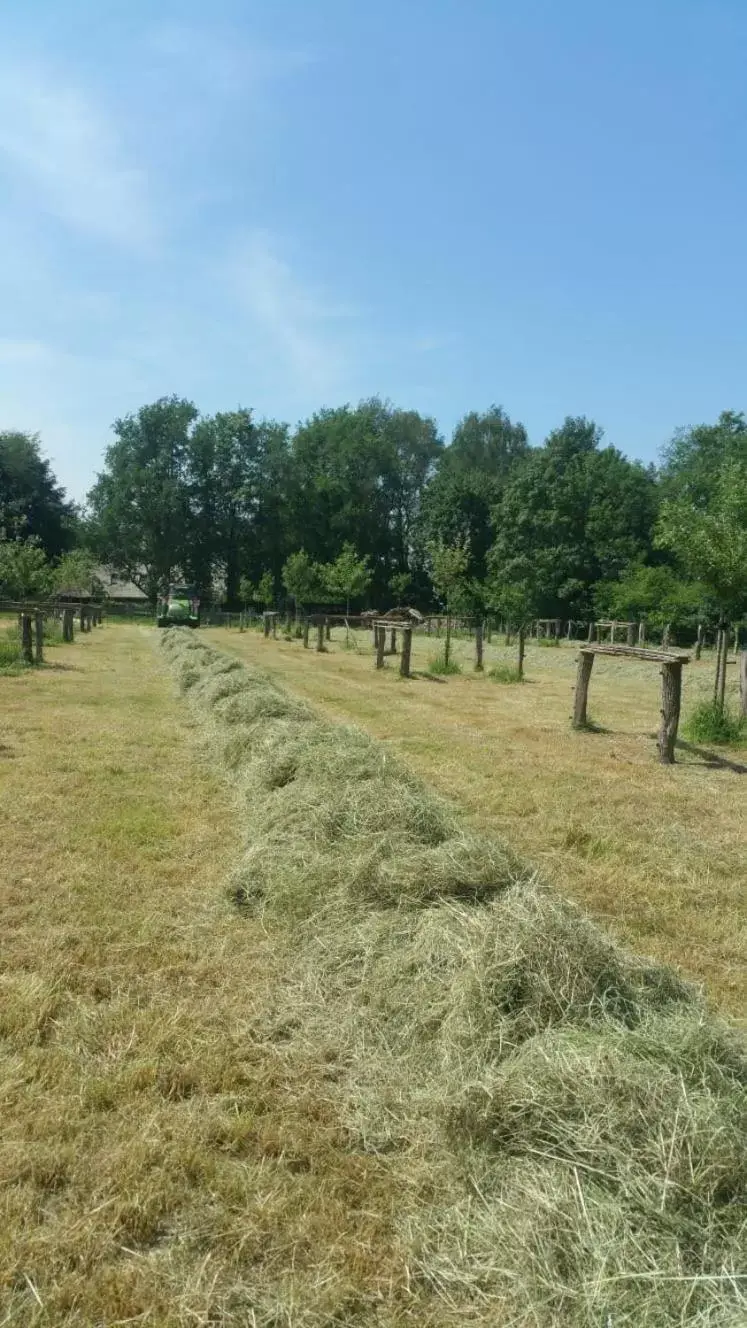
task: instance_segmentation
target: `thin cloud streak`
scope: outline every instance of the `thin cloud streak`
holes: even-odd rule
[[[279,257],[271,237],[265,232],[258,230],[248,234],[231,269],[231,283],[243,308],[250,316],[253,330],[264,343],[268,338],[283,358],[297,392],[322,397],[339,388],[349,369],[349,354],[327,328],[330,321],[354,316],[354,311],[348,306],[325,302],[314,293],[296,276],[288,263]]]
[[[103,112],[75,86],[65,83],[51,68],[0,66],[0,165],[35,191],[37,205],[74,230],[125,248],[146,251],[154,247],[158,229],[149,203],[146,172],[126,163],[116,133]]]

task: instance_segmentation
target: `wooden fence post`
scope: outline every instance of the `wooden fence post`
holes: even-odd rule
[[[638,635],[638,646],[642,648],[645,646],[646,638],[646,624],[644,619],[639,622]]]
[[[382,626],[375,629],[376,637],[375,636],[376,650],[376,669],[382,669],[384,666],[384,656],[386,640],[386,629]]]
[[[397,652],[396,637],[396,629],[392,628],[390,634],[390,649],[389,653],[395,656]]]
[[[80,629],[81,633],[85,631],[85,612],[84,605],[81,603],[79,607],[79,621]]]
[[[74,638],[74,613],[72,607],[65,607],[63,611],[63,622],[62,626],[63,636],[63,641],[67,643],[73,642]]]
[[[476,624],[475,629],[475,644],[476,654],[475,671],[483,671],[483,639],[484,633],[483,620],[479,619]]]
[[[588,628],[587,639],[587,643],[592,643],[594,639],[595,624],[591,621]]]
[[[329,617],[325,617],[324,621],[325,637],[326,641],[331,641],[331,626]]]
[[[635,627],[634,623],[627,623],[627,644],[630,646],[634,646],[635,643],[634,638],[635,631]]]
[[[674,764],[674,751],[680,714],[681,699],[682,665],[680,661],[675,660],[662,666],[662,707],[661,712],[662,718],[658,743],[661,763]]]
[[[412,638],[412,627],[405,627],[402,631],[402,647],[400,663],[400,673],[402,677],[410,677],[410,669]]]
[[[35,615],[35,664],[43,664],[44,621],[44,617],[42,613],[37,611]]]
[[[703,644],[704,634],[704,630],[702,622],[699,622],[697,629],[697,637],[695,647],[694,657],[696,661],[700,661]]]
[[[574,729],[584,729],[587,724],[587,711],[588,689],[594,661],[594,652],[581,650],[579,657],[574,702],[574,707],[572,724]]]
[[[523,675],[525,648],[525,625],[521,623],[518,629],[518,660],[517,667],[519,679],[523,679]]]
[[[29,664],[33,664],[33,648],[32,625],[32,619],[29,613],[23,612],[21,615],[21,651],[23,660]]]
[[[747,649],[743,649],[740,653],[739,658],[740,705],[740,710],[743,717],[747,718]]]
[[[310,622],[308,614],[304,617],[303,628],[303,647],[308,649],[309,645],[309,634]]]
[[[270,631],[270,619],[269,615],[266,611],[263,615],[263,633],[265,639],[269,639]]]
[[[323,619],[319,618],[317,621],[317,640],[316,651],[321,653],[325,651],[324,637],[325,635],[325,624]]]

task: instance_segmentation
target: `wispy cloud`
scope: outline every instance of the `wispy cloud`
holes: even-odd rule
[[[319,396],[340,389],[349,368],[349,355],[339,336],[329,328],[333,321],[355,317],[355,310],[349,306],[326,300],[301,280],[286,261],[278,255],[277,246],[268,233],[257,230],[247,236],[231,269],[230,280],[243,308],[251,317],[255,337],[260,338],[260,343],[270,341],[275,352],[282,356],[286,373],[292,375],[294,388],[301,393]]]
[[[316,58],[312,52],[296,48],[263,45],[212,27],[201,27],[177,23],[163,23],[153,27],[147,35],[147,44],[156,54],[187,66],[191,78],[209,86],[214,96],[217,92],[246,94],[247,90],[266,82],[294,73],[314,63]]]
[[[145,171],[127,163],[118,137],[103,111],[75,86],[65,84],[58,71],[49,68],[2,65],[0,69],[0,165],[35,192],[37,204],[75,230],[128,248],[147,249],[155,242],[156,226],[149,202]]]

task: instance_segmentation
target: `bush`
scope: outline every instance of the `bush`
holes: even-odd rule
[[[7,639],[0,639],[0,670],[4,671],[13,670],[21,666],[20,644],[18,638],[18,633],[16,629],[8,629]]]
[[[684,729],[686,737],[695,742],[707,742],[726,745],[740,743],[747,735],[747,721],[743,718],[735,715],[726,707],[722,708],[714,701],[700,703],[687,719]]]
[[[488,671],[488,677],[494,681],[504,684],[523,683],[523,677],[519,672],[518,667],[514,665],[502,664],[497,664]]]
[[[541,637],[536,640],[536,645],[543,648],[559,648],[560,644],[560,639],[557,637]]]
[[[433,675],[454,675],[462,673],[461,665],[451,657],[448,662],[443,651],[440,654],[430,659],[428,667],[429,673]]]

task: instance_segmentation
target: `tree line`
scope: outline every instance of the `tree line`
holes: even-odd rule
[[[82,512],[66,501],[34,436],[0,432],[0,591],[33,593],[47,577],[77,571],[80,576],[98,560],[139,585],[152,601],[170,580],[189,581],[205,599],[218,599],[229,607],[281,604],[290,598],[302,607],[383,608],[399,602],[471,615],[494,612],[517,624],[535,616],[584,622],[599,615],[671,623],[674,631],[692,631],[696,622],[738,621],[747,614],[747,423],[742,413],[724,412],[716,422],[679,431],[664,449],[659,467],[644,466],[604,443],[601,428],[585,417],[569,417],[538,446],[530,446],[526,430],[498,406],[463,417],[447,446],[434,420],[372,398],[354,407],[325,408],[297,426],[255,418],[248,408],[203,416],[192,402],[170,396],[116,421],[103,465]]]

